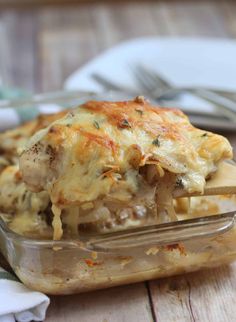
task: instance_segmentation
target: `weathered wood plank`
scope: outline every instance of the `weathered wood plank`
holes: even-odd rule
[[[36,42],[37,38],[36,34],[37,32],[37,12],[30,10],[25,10],[20,13],[16,11],[8,10],[3,12],[1,10],[0,19],[1,31],[0,35],[1,47],[0,54],[1,63],[3,70],[3,80],[4,84],[12,87],[13,86],[26,89],[30,91],[35,91],[37,80],[37,46]]]
[[[223,266],[218,268],[206,270],[179,276],[149,282],[151,291],[155,315],[159,322],[165,321],[178,322],[206,322],[210,321],[219,322],[235,321],[236,308],[235,310],[236,286],[236,263],[229,266]]]
[[[197,2],[192,1],[142,2],[129,2],[113,3],[109,1],[105,3],[93,3],[74,6],[66,6],[40,7],[36,10],[32,9],[18,9],[1,10],[0,23],[5,31],[4,49],[5,61],[8,71],[9,84],[24,87],[30,90],[41,91],[57,90],[61,88],[66,77],[76,69],[103,50],[122,41],[135,37],[151,35],[214,36],[221,37],[235,34],[234,14],[236,7],[233,3],[225,1],[223,5],[210,1]]]
[[[224,17],[218,3],[214,1],[186,1],[182,0],[177,2],[163,1],[159,3],[153,4],[153,14],[160,12],[163,17],[168,28],[168,34],[174,36],[183,36],[218,37],[228,37],[228,30],[224,22]],[[157,22],[158,25],[158,19]]]
[[[73,322],[77,321],[86,322],[144,322],[149,322],[153,321],[152,315],[147,294],[147,290],[144,283],[139,283],[139,284],[117,287],[105,290],[102,290],[94,292],[70,296],[51,297],[52,302],[48,311],[46,322]]]
[[[40,10],[38,47],[41,67],[41,75],[40,73],[42,88],[40,89],[44,91],[53,90],[57,90],[62,88],[64,80],[76,69],[86,61],[95,56],[97,52],[95,34],[92,27],[91,21],[90,8],[87,6],[83,6],[78,8],[68,7],[64,8],[44,8]]]

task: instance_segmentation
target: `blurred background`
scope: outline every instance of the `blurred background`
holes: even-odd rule
[[[184,0],[150,1],[83,1],[53,0],[49,1],[31,0],[0,0],[0,76],[4,84],[13,87],[20,87],[35,92],[54,91],[62,88],[67,77],[84,64],[106,49],[125,40],[146,36],[174,36],[232,38],[236,37],[236,2],[227,0],[221,1]]]

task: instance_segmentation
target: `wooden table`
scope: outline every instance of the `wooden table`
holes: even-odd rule
[[[2,53],[0,70],[5,82],[12,86],[22,87],[35,92],[56,90],[61,88],[66,77],[84,63],[105,49],[121,41],[139,36],[151,35],[229,37],[236,37],[236,2],[226,1],[183,1],[122,2],[114,4],[108,2],[68,6],[28,8],[22,9],[5,9],[0,12],[0,28]],[[231,265],[214,269],[148,282],[125,286],[78,295],[62,297],[51,297],[52,302],[48,311],[46,322],[133,322],[157,321],[161,322],[184,321],[217,322],[232,321],[236,320],[236,263]],[[236,148],[236,133],[228,136]]]

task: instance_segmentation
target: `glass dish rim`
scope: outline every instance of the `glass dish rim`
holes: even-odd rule
[[[110,90],[98,92],[92,91],[81,90],[77,89],[79,90],[64,90],[44,92],[37,94],[32,94],[32,96],[19,98],[7,99],[0,100],[0,109],[3,108],[21,108],[21,105],[34,103],[37,104],[41,103],[48,100],[57,99],[55,100],[66,99],[75,98],[83,100],[86,99],[92,99],[101,98],[105,96],[105,95],[112,96],[112,95],[117,96],[125,97],[129,98],[134,97],[126,93],[118,91]]]
[[[10,229],[0,216],[0,236],[2,235],[4,239],[10,240],[16,243],[24,245],[33,248],[41,247],[46,248],[58,248],[59,249],[64,247],[69,248],[82,248],[91,251],[104,251],[105,247],[94,247],[97,243],[107,241],[106,239],[110,237],[114,237],[116,242],[117,237],[121,239],[123,235],[129,235],[130,232],[135,233],[143,230],[148,237],[148,234],[153,228],[156,229],[155,233],[159,231],[175,229],[177,230],[183,228],[187,230],[190,230],[194,224],[199,224],[201,227],[210,228],[211,224],[219,224],[218,230],[212,231],[207,233],[203,233],[203,236],[207,237],[212,236],[217,236],[225,233],[233,228],[236,223],[236,210],[221,214],[206,216],[182,220],[166,223],[128,229],[126,230],[96,235],[95,238],[84,240],[78,238],[61,240],[31,239],[15,232]],[[187,238],[182,238],[179,242],[187,241],[190,238],[195,239],[202,236],[191,236]],[[171,241],[165,244],[174,244]]]

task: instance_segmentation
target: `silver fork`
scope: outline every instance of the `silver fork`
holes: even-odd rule
[[[117,84],[116,83],[97,73],[92,73],[90,76],[91,78],[99,84],[105,89],[107,90],[116,91],[129,94],[135,96],[139,95],[138,91],[134,91],[134,90],[128,87],[122,87],[121,85]]]
[[[207,89],[188,87],[184,88],[180,88],[175,86],[169,82],[163,77],[148,68],[141,65],[136,65],[131,67],[136,80],[141,88],[143,88],[149,95],[154,98],[156,97],[159,101],[175,99],[179,95],[185,92],[189,92],[192,94],[202,98],[216,106],[218,112],[223,116],[228,116],[232,121],[236,122],[236,102],[228,98],[213,91]],[[157,91],[154,89],[157,88]]]
[[[130,66],[132,72],[135,78],[135,80],[140,89],[145,90],[146,93],[156,98],[161,101],[162,100],[166,100],[166,99],[170,100],[174,99],[184,92],[187,89],[183,88],[177,88],[169,82],[162,76],[151,70],[146,68],[142,65],[139,65],[135,66]]]
[[[129,95],[134,96],[142,94],[146,95],[160,105],[163,105],[165,100],[171,100],[175,99],[184,92],[190,92],[195,95],[204,99],[215,105],[219,114],[211,114],[211,118],[222,118],[222,122],[224,117],[226,117],[229,124],[231,130],[234,129],[234,123],[236,123],[236,102],[222,95],[221,91],[210,91],[206,89],[186,87],[187,88],[177,88],[172,85],[161,77],[155,73],[155,75],[150,75],[150,70],[148,70],[142,66],[142,71],[136,67],[136,74],[135,72],[136,81],[138,81],[141,88],[142,86],[142,91],[140,94],[140,90],[135,91],[130,88],[121,86],[101,75],[96,73],[91,74],[91,78],[101,85],[107,90],[113,90],[129,94]],[[188,114],[203,114],[196,111],[196,113],[188,112]],[[224,120],[224,124],[223,128],[227,129]],[[204,113],[205,117],[210,113]],[[232,92],[228,92],[228,94],[233,94]]]

